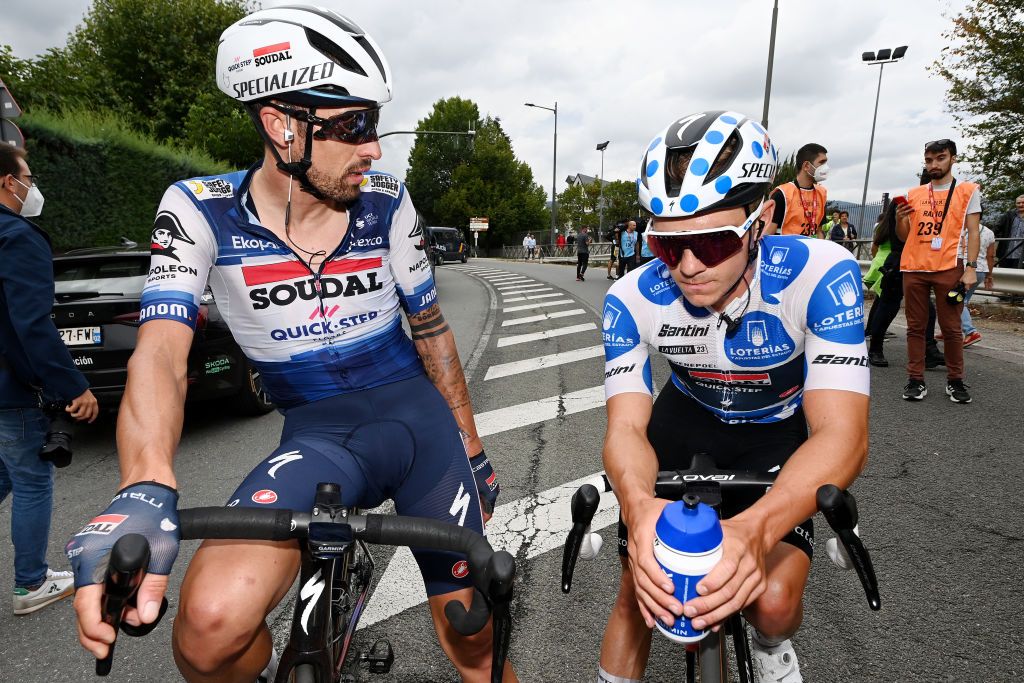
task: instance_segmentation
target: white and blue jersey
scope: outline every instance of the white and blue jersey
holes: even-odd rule
[[[718,314],[690,305],[661,260],[654,260],[613,284],[606,296],[603,313],[603,336],[606,360],[605,385],[606,398],[625,392],[654,393],[649,348],[656,348],[670,363],[673,385],[726,423],[775,422],[792,416],[801,405],[804,390],[833,389],[869,394],[869,369],[864,338],[862,287],[859,266],[847,250],[831,242],[795,236],[769,236],[762,239],[750,289],[749,306],[746,293],[730,303],[725,312],[732,318],[743,317],[734,334],[729,335]]]
[[[171,319],[196,328],[203,293],[208,283],[219,309],[241,349],[260,372],[264,388],[282,409],[422,375],[423,368],[414,346],[401,327],[400,308],[413,315],[434,304],[437,295],[416,212],[403,184],[394,176],[373,172],[365,174],[360,197],[348,210],[348,229],[339,246],[315,272],[273,233],[261,225],[247,196],[253,170],[182,181],[168,188],[160,205],[153,233],[151,267],[142,298],[140,320]]]

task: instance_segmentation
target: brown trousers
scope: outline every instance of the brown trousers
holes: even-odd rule
[[[908,354],[907,373],[910,378],[923,381],[925,365],[925,332],[929,318],[928,303],[931,292],[935,292],[937,320],[943,335],[943,347],[948,380],[964,379],[964,369],[961,320],[963,304],[951,305],[947,302],[947,293],[956,286],[963,274],[963,267],[958,263],[956,268],[935,272],[903,272],[905,312],[907,323],[907,342]]]

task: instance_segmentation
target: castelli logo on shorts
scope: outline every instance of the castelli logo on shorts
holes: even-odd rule
[[[259,504],[272,504],[278,500],[278,495],[272,490],[265,489],[255,492],[252,496],[252,501]]]
[[[452,575],[456,578],[460,579],[466,577],[469,572],[468,564],[466,560],[460,560],[453,565],[452,570]]]

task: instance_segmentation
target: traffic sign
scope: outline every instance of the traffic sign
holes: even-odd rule
[[[488,230],[489,217],[470,217],[470,232],[481,232]]]
[[[19,148],[24,148],[24,137],[17,125],[8,119],[20,117],[22,111],[4,83],[0,78],[0,141],[7,143]]]

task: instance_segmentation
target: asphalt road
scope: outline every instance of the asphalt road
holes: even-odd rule
[[[878,572],[883,603],[880,613],[869,612],[857,579],[827,562],[822,545],[831,532],[818,523],[817,553],[805,601],[805,622],[795,641],[805,681],[1010,681],[1024,677],[1024,642],[1019,626],[1024,597],[1019,587],[1024,509],[1020,504],[1024,382],[1024,346],[1017,335],[984,330],[984,342],[967,350],[967,380],[975,401],[967,406],[952,404],[942,393],[944,373],[929,371],[929,398],[913,405],[899,398],[904,383],[902,329],[894,326],[897,338],[887,343],[888,369],[873,369],[870,462],[854,488],[861,511],[861,530]],[[503,486],[499,509],[489,531],[493,542],[517,555],[518,575],[512,657],[523,681],[592,681],[605,619],[617,585],[618,561],[614,552],[614,525],[603,528],[606,545],[597,559],[579,563],[571,595],[559,590],[561,528],[571,482],[599,471],[604,419],[600,390],[604,362],[591,350],[600,344],[600,305],[608,284],[602,269],[591,269],[587,283],[576,282],[572,268],[548,264],[478,260],[437,269],[441,304],[456,334],[485,443]],[[249,469],[276,445],[282,420],[276,413],[254,420],[223,415],[223,406],[205,406],[190,410],[176,463],[184,506],[222,504]],[[359,639],[365,644],[386,636],[396,648],[396,662],[391,674],[365,680],[414,682],[458,680],[437,646],[417,575],[404,570],[404,555],[382,547],[375,555],[380,581]],[[0,606],[0,681],[94,681],[92,659],[78,647],[70,600],[18,619]],[[75,462],[57,475],[50,558],[54,567],[67,567],[60,550],[65,539],[105,505],[117,482],[113,424],[108,420],[77,436]],[[180,681],[169,652],[170,624],[162,624],[149,638],[120,640],[111,681]],[[656,635],[646,681],[682,681],[682,650]],[[276,641],[283,643],[292,606],[289,598],[271,619]],[[172,611],[181,577],[196,544],[185,543],[172,580]],[[0,580],[12,581],[11,545],[0,543]],[[574,361],[528,369],[538,357],[572,352]],[[580,326],[588,328],[528,341],[522,335]],[[509,325],[517,319],[568,312],[572,315]],[[10,501],[0,504],[0,528],[9,524]],[[667,379],[666,366],[657,364],[654,377],[659,385]],[[612,508],[602,518],[614,520]]]

